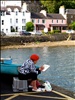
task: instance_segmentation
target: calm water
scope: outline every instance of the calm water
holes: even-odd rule
[[[1,57],[9,57],[11,56],[13,60],[13,63],[18,64],[22,64],[24,61],[25,60],[29,58],[29,57],[32,53],[36,53],[40,55],[40,59],[37,64],[37,66],[40,66],[44,64],[49,64],[50,66],[50,67],[47,71],[43,72],[38,77],[43,80],[47,80],[51,83],[65,88],[66,89],[70,90],[75,92],[75,47],[44,47],[40,48],[32,48],[18,49],[2,50],[1,53]]]

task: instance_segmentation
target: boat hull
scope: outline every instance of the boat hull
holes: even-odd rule
[[[19,75],[18,74],[18,67],[20,67],[22,65],[12,64],[1,63],[1,73],[4,74],[2,73],[7,74]]]

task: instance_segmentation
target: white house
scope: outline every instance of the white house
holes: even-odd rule
[[[5,7],[1,7],[0,11],[1,19],[1,31],[6,32],[4,33],[9,33],[10,31],[10,16],[9,12],[6,11]]]
[[[22,30],[25,30],[25,27],[26,23],[30,21],[31,20],[30,17],[30,11],[29,13],[26,9],[26,5],[24,3],[21,7],[21,2],[18,1],[14,1],[15,3],[11,4],[13,2],[10,1],[8,2],[12,2],[10,3],[8,3],[8,6],[7,3],[8,1],[4,2],[5,3],[1,2],[3,3],[1,4],[5,4],[1,6],[0,12],[1,16],[1,31],[2,31],[9,35],[10,33],[11,35],[12,29],[14,29],[18,32]],[[18,5],[17,3],[18,2]]]

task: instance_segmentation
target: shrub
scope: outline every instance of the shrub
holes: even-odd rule
[[[31,22],[27,22],[26,25],[26,31],[33,31],[34,29],[34,24]]]
[[[62,31],[58,30],[53,30],[54,33],[60,33]]]

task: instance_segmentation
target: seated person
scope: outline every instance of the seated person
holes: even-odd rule
[[[28,80],[30,79],[31,81],[30,85],[32,86],[32,91],[41,91],[41,90],[39,87],[38,89],[36,85],[37,79],[38,73],[39,75],[44,68],[42,65],[40,68],[36,68],[35,64],[36,64],[39,59],[39,56],[36,54],[32,54],[29,59],[27,59],[19,69],[19,78],[25,80],[23,79]]]

